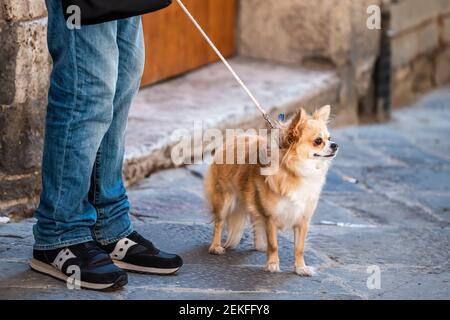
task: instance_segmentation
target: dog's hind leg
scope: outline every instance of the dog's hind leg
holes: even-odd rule
[[[209,254],[221,255],[225,253],[225,249],[223,248],[221,243],[222,241],[222,233],[223,225],[224,223],[222,219],[217,219],[215,222],[213,239],[209,249]]]
[[[228,194],[223,194],[218,196],[213,204],[212,210],[214,214],[214,228],[213,239],[211,244],[209,248],[209,253],[217,255],[221,255],[225,253],[225,249],[222,245],[222,232],[225,221],[234,209],[235,204],[232,196]]]

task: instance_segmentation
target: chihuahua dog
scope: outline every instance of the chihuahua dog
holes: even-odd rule
[[[205,178],[206,197],[210,205],[214,223],[214,233],[209,253],[219,255],[225,253],[225,248],[232,248],[238,245],[242,236],[248,216],[253,225],[255,250],[267,252],[266,270],[279,273],[280,267],[278,252],[277,231],[289,229],[294,230],[295,262],[295,272],[301,276],[313,276],[313,270],[305,265],[304,256],[305,240],[311,218],[315,211],[331,161],[337,155],[338,145],[332,141],[327,126],[330,115],[330,106],[324,106],[310,115],[302,108],[282,129],[279,141],[279,164],[276,172],[266,176],[261,174],[261,164],[219,164],[217,160],[212,163]],[[261,145],[262,136],[248,136],[239,140],[246,145],[242,150],[249,151],[254,144]],[[235,139],[232,144],[225,144],[216,151],[216,156],[225,154],[228,148],[232,148],[236,153],[239,146]],[[222,246],[222,230],[225,225],[227,229],[227,242]]]

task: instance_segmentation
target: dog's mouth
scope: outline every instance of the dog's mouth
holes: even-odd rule
[[[321,155],[316,153],[315,152],[314,157],[325,158],[332,158],[336,156],[336,152],[333,152],[333,153],[326,155]]]

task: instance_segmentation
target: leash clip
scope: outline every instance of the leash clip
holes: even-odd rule
[[[272,129],[277,129],[278,127],[274,122],[274,120],[270,117],[268,113],[264,113],[263,116],[263,117],[269,125],[271,128]]]

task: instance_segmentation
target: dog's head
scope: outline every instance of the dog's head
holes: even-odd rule
[[[282,143],[283,148],[288,149],[288,157],[293,158],[298,161],[312,160],[323,161],[332,160],[337,154],[339,147],[335,142],[331,141],[331,137],[327,127],[331,110],[330,106],[324,106],[314,112],[312,116],[308,114],[303,108],[299,110],[284,131]]]

